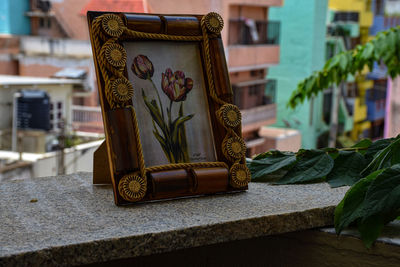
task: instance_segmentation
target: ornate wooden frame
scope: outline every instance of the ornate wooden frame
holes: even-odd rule
[[[251,177],[245,162],[246,147],[241,134],[241,115],[239,110],[232,102],[232,92],[220,32],[223,26],[223,20],[219,14],[212,12],[205,15],[170,15],[92,12],[88,11],[88,20],[95,65],[106,140],[94,154],[94,169],[93,180],[94,184],[105,183],[112,183],[115,203],[121,205],[152,200],[246,190]],[[127,77],[126,53],[121,41],[154,40],[197,42],[199,46],[211,121],[217,160],[216,162],[185,163],[168,164],[160,166],[145,167],[135,110],[132,99],[134,89]]]

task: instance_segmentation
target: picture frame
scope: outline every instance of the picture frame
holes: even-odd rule
[[[241,132],[241,111],[232,103],[233,97],[220,33],[223,27],[223,21],[220,15],[214,12],[203,15],[171,15],[105,12],[95,12],[89,11],[87,15],[102,112],[105,135],[105,141],[94,154],[93,184],[112,183],[115,203],[121,205],[164,199],[247,190],[250,176],[245,157],[246,147]]]

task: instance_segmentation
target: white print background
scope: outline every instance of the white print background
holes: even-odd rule
[[[132,71],[131,67],[134,58],[138,55],[143,55],[147,56],[154,66],[154,73],[152,79],[158,90],[164,109],[164,113],[167,119],[166,107],[169,107],[170,101],[166,94],[161,90],[161,77],[167,68],[171,68],[172,72],[179,70],[184,72],[186,78],[190,77],[193,81],[193,88],[187,95],[186,99],[183,103],[183,111],[184,115],[194,114],[194,117],[185,123],[189,157],[191,162],[211,162],[216,160],[215,151],[211,129],[203,75],[201,64],[199,47],[197,43],[183,42],[174,42],[143,41],[139,42],[127,42],[123,44],[127,52],[127,61],[128,77],[134,88],[133,104],[135,108],[138,122],[145,163],[147,167],[165,164],[169,163],[159,143],[153,134],[153,126],[151,116],[146,108],[142,96],[142,87],[149,101],[154,99],[158,102],[157,95],[150,81],[138,78]],[[172,120],[176,119],[181,102],[173,102],[172,109]]]

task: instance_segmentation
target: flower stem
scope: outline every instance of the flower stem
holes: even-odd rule
[[[172,109],[172,104],[173,102],[174,101],[170,100],[169,110],[168,114],[169,118],[169,127],[171,127],[171,123],[172,121],[171,117]]]
[[[158,90],[151,78],[149,76],[148,80],[152,83],[153,87],[155,90],[157,94],[158,100],[160,104],[160,107],[162,114],[163,121],[165,119],[163,107],[160,97]]]

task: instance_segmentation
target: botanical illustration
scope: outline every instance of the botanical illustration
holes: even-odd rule
[[[137,55],[133,60],[131,67],[132,72],[139,78],[148,81],[149,88],[141,88],[142,98],[146,107],[148,112],[151,116],[153,127],[153,134],[159,143],[166,157],[170,163],[175,163],[190,162],[187,140],[186,136],[185,123],[193,118],[194,114],[184,115],[184,103],[188,94],[193,87],[193,81],[190,77],[185,77],[185,72],[178,70],[174,71],[168,67],[161,75],[161,88],[164,93],[169,99],[169,104],[164,108],[159,92],[152,78],[154,73],[154,65],[146,55]],[[157,99],[150,99],[145,92],[150,88],[156,92]],[[177,114],[173,114],[173,105],[179,105],[179,110]]]

